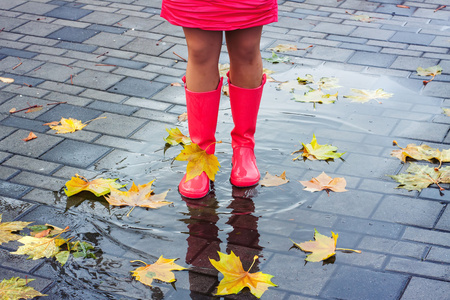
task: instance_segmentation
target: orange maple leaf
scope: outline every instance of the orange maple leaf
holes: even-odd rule
[[[155,209],[172,203],[164,200],[168,192],[168,191],[160,194],[154,195],[152,188],[152,183],[155,181],[153,180],[146,184],[136,186],[133,181],[131,188],[127,191],[121,191],[111,186],[111,193],[109,196],[105,196],[105,198],[111,205],[120,206],[135,206],[146,207]]]
[[[30,141],[31,140],[35,139],[38,137],[32,132],[30,132],[27,138],[23,139],[22,140],[26,142]]]
[[[224,275],[224,277],[219,284],[216,295],[238,294],[243,288],[248,287],[253,295],[260,298],[264,292],[268,289],[269,286],[278,286],[271,282],[272,275],[261,273],[263,272],[249,273],[249,271],[253,265],[249,269],[248,271],[244,271],[240,258],[238,257],[231,251],[230,255],[219,252],[219,261],[210,259],[211,264]],[[254,256],[254,262],[258,257],[259,256]]]
[[[161,255],[157,261],[153,264],[146,264],[145,262],[138,260],[134,260],[130,262],[140,261],[146,265],[144,267],[140,267],[132,271],[132,275],[139,281],[144,284],[151,286],[153,279],[155,279],[170,283],[175,281],[175,274],[170,271],[177,270],[182,270],[187,269],[174,263],[175,259],[166,259]]]
[[[204,171],[212,182],[215,180],[215,174],[219,171],[220,164],[217,158],[214,154],[209,154],[204,150],[200,148],[197,144],[191,143],[190,145],[186,145],[179,155],[174,159],[181,161],[188,161],[186,173],[186,181],[188,181],[195,177],[201,175]]]
[[[65,184],[67,189],[64,189],[65,194],[69,197],[80,192],[85,191],[89,191],[93,193],[98,197],[110,193],[110,187],[115,188],[121,188],[126,185],[121,185],[115,182],[118,179],[108,179],[100,178],[89,181],[85,178],[76,174],[74,175],[77,177],[73,177]]]
[[[323,172],[315,178],[313,178],[309,181],[299,181],[305,188],[303,189],[312,192],[326,190],[329,195],[329,190],[336,192],[343,192],[347,191],[345,188],[346,184],[346,180],[343,178],[332,178]]]

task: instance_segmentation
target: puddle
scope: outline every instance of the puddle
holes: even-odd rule
[[[152,137],[152,146],[136,149],[132,155],[117,149],[95,167],[104,171],[103,177],[121,178],[121,182],[143,184],[156,178],[154,185],[156,194],[171,189],[166,198],[174,204],[155,210],[137,208],[126,218],[129,208],[111,207],[104,201],[85,193],[74,196],[68,201],[61,194],[54,204],[61,209],[61,214],[74,223],[73,233],[94,244],[98,250],[96,260],[72,260],[62,269],[55,263],[38,271],[41,275],[58,277],[58,284],[48,292],[55,299],[215,299],[212,295],[220,277],[212,267],[208,258],[218,259],[217,251],[226,252],[232,251],[242,259],[245,269],[250,266],[255,255],[259,256],[251,271],[262,271],[276,276],[272,279],[280,288],[270,288],[264,297],[280,299],[295,285],[299,292],[315,296],[319,291],[311,286],[317,283],[319,287],[336,275],[334,271],[340,263],[353,264],[347,257],[355,254],[340,253],[333,264],[309,263],[304,267],[304,253],[290,248],[292,244],[290,240],[303,241],[312,239],[315,227],[328,236],[340,217],[345,214],[321,208],[325,201],[339,201],[358,190],[364,180],[389,181],[384,174],[395,174],[401,164],[389,157],[392,126],[401,120],[391,116],[422,104],[435,105],[437,111],[442,100],[419,95],[421,86],[414,91],[402,84],[403,80],[326,68],[322,66],[316,69],[297,67],[271,76],[278,81],[292,80],[310,73],[317,79],[324,76],[340,78],[339,99],[335,104],[316,104],[295,102],[288,91],[277,90],[278,83],[270,82],[266,84],[256,135],[256,156],[262,177],[266,171],[278,175],[285,171],[290,182],[279,187],[257,187],[246,189],[233,188],[229,182],[232,154],[229,133],[233,126],[227,98],[223,96],[219,119],[217,139],[224,141],[215,148],[222,169],[217,175],[213,193],[201,201],[183,199],[177,192],[177,185],[185,170],[185,163],[171,160],[180,152],[181,147],[173,147],[164,152],[163,132]],[[130,260],[142,260],[152,264],[161,254],[168,258],[179,258],[178,263],[191,269],[175,273],[177,280],[173,285],[158,282],[151,288],[131,279],[130,271],[140,265]],[[301,142],[309,143],[314,133],[319,143],[337,145],[340,152],[346,152],[341,161],[293,161],[292,152],[301,148]],[[309,180],[322,172],[347,178],[349,195],[305,192],[298,180]],[[395,95],[381,102],[353,103],[341,96],[351,94],[350,88],[367,89],[382,89]],[[357,246],[364,234],[341,229],[339,244],[348,248]],[[380,172],[370,172],[381,167],[376,165],[365,165],[357,158],[368,151],[375,162],[387,161]],[[352,170],[367,168],[361,175],[352,175]],[[396,137],[399,143],[405,145],[412,140]],[[145,149],[154,149],[154,143],[160,143],[160,149],[150,152]],[[370,211],[361,211],[359,217],[369,217]],[[186,134],[187,129],[184,123],[178,126]],[[377,197],[373,202],[372,211],[380,201]],[[279,263],[281,257],[286,258],[283,264]],[[364,259],[357,259],[364,266]],[[251,296],[246,290],[245,297]]]

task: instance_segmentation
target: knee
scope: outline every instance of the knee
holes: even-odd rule
[[[217,64],[218,59],[215,54],[211,52],[211,47],[206,45],[194,45],[196,46],[192,46],[188,47],[188,59],[191,63],[195,63],[197,65],[204,65]]]
[[[239,47],[235,47],[230,53],[230,59],[241,64],[248,64],[252,65],[260,61],[261,59],[259,44],[255,45],[255,44],[246,43],[242,43]]]

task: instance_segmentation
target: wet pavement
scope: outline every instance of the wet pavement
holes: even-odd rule
[[[300,50],[279,54],[290,58],[291,63],[271,64],[264,61],[264,67],[275,72],[265,88],[258,123],[255,150],[260,171],[278,175],[285,171],[290,183],[277,187],[233,188],[229,182],[232,155],[230,132],[233,126],[227,96],[222,96],[217,138],[224,142],[215,148],[221,167],[214,184],[214,192],[200,201],[183,199],[176,190],[185,169],[185,162],[172,161],[182,148],[172,147],[164,151],[165,128],[177,127],[187,133],[187,122],[178,123],[177,116],[185,111],[183,88],[170,84],[181,81],[186,65],[187,51],[181,29],[172,26],[159,17],[160,1],[128,0],[33,1],[9,0],[0,3],[0,77],[14,78],[13,84],[0,83],[0,210],[4,221],[19,220],[70,228],[70,235],[93,244],[97,259],[70,259],[63,268],[53,259],[26,260],[26,256],[10,255],[20,245],[16,241],[0,245],[0,279],[16,276],[36,279],[29,285],[50,296],[41,299],[217,299],[213,295],[221,276],[211,265],[208,258],[218,259],[217,251],[233,252],[241,258],[245,269],[251,265],[254,255],[259,256],[252,270],[271,274],[277,287],[264,292],[263,299],[447,299],[450,292],[450,217],[448,183],[441,194],[435,184],[419,192],[396,189],[397,183],[387,176],[404,172],[408,165],[390,155],[394,138],[403,147],[410,143],[425,144],[441,149],[450,149],[449,117],[442,114],[442,108],[450,108],[450,7],[439,8],[445,1],[424,0],[412,1],[384,0],[380,1],[332,0],[279,1],[279,22],[265,26],[261,46],[263,57],[271,57],[270,48],[280,44],[295,44]],[[77,173],[88,178],[118,178],[122,184],[144,184],[154,179],[155,193],[170,190],[166,198],[174,204],[155,210],[135,208],[128,218],[129,207],[112,207],[103,199],[84,192],[68,198],[62,193],[63,184]],[[291,92],[279,88],[279,83],[306,76],[339,78],[338,99],[333,105],[295,102]],[[173,285],[160,282],[148,287],[132,279],[130,271],[142,264],[129,262],[138,259],[152,264],[161,254],[168,258],[179,258],[178,263],[190,270],[175,272],[177,281]],[[337,247],[363,250],[361,254],[339,252],[325,263],[305,263],[306,253],[291,248],[292,243],[312,240],[315,227],[320,233],[330,236],[332,231],[339,234]],[[341,159],[330,161],[293,161],[292,153],[311,141],[314,133],[320,144],[331,144],[344,154]],[[345,177],[348,191],[343,193],[307,192],[299,182],[318,176],[323,171],[333,177]],[[82,130],[71,134],[55,135],[44,123],[58,120],[70,117],[85,121],[100,117]],[[351,89],[383,89],[394,96],[379,102],[355,103],[342,96],[351,94]],[[438,64],[444,72],[425,87],[415,71],[418,66],[426,68]],[[21,109],[32,105],[44,105],[40,111],[9,113],[12,108]],[[372,22],[353,21],[351,14],[372,16]],[[255,298],[247,291],[226,299],[250,299]],[[24,143],[31,130],[38,138]],[[225,46],[220,63],[228,63]],[[299,85],[294,93],[303,93]]]

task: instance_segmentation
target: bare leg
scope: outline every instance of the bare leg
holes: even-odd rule
[[[260,51],[260,42],[262,29],[262,25],[257,27],[254,27],[240,30],[228,31],[225,33],[230,60],[230,81],[235,85],[239,87],[248,89],[255,88],[261,85],[262,73],[263,75],[262,61]]]
[[[214,90],[218,87],[219,77],[218,62],[222,44],[222,37],[223,35],[221,31],[209,31],[193,28],[183,28],[188,48],[188,60],[186,72],[186,84],[189,90],[196,92],[205,92]]]

